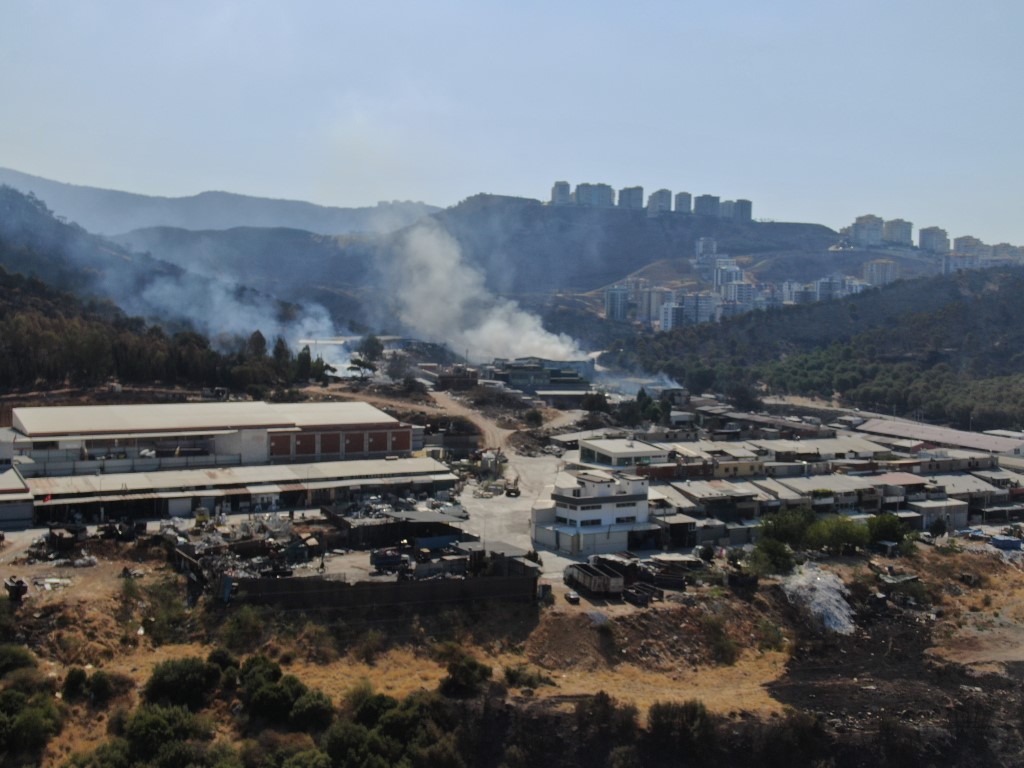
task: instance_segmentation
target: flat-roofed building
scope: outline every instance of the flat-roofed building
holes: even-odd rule
[[[919,230],[918,237],[919,246],[920,250],[930,253],[939,254],[947,254],[950,250],[950,242],[946,230],[938,227],[926,227]]]
[[[913,242],[912,235],[913,226],[911,222],[902,219],[886,220],[883,225],[882,236],[883,241],[896,245],[905,246],[912,246]]]
[[[556,181],[553,185],[551,193],[551,199],[550,201],[552,205],[568,205],[572,203],[572,197],[570,184],[566,181]]]
[[[429,457],[321,462],[302,464],[246,466],[161,471],[26,478],[25,482],[33,497],[37,522],[72,519],[76,515],[99,518],[184,516],[200,505],[210,510],[247,511],[330,505],[348,498],[348,494],[368,490],[431,492],[450,489],[458,480],[443,464]]]
[[[635,210],[642,210],[644,206],[644,191],[642,186],[635,186],[621,189],[618,194],[618,207],[621,208]]]
[[[670,190],[666,189],[660,189],[650,194],[647,203],[647,212],[649,216],[670,212],[672,209],[672,194]]]
[[[696,196],[693,201],[694,206],[693,209],[694,214],[704,216],[715,217],[719,217],[720,201],[720,197],[708,194]]]
[[[804,477],[786,477],[778,478],[778,482],[796,492],[810,497],[811,505],[815,512],[824,513],[834,512],[847,513],[858,511],[871,514],[880,511],[882,494],[869,478],[835,474]]]
[[[660,540],[660,528],[649,521],[648,479],[635,475],[587,470],[559,473],[550,489],[550,499],[533,504],[531,516],[531,536],[538,544],[575,555],[616,552],[638,547],[648,547]]]
[[[599,439],[595,440],[581,439],[579,443],[581,464],[618,469],[622,470],[633,467],[669,463],[669,451],[662,447],[631,439]]]
[[[964,449],[985,452],[992,454],[1024,455],[1024,441],[1011,437],[1004,437],[975,432],[959,430],[913,422],[897,421],[876,418],[870,419],[856,427],[857,431],[904,439],[919,440],[932,446]],[[980,464],[975,467],[964,467],[972,469],[980,469],[989,468]]]
[[[272,403],[258,402],[219,402],[14,408],[12,413],[13,453],[24,460],[19,467],[24,475],[49,475],[160,470],[192,466],[248,465],[275,462],[312,461],[408,455],[412,448],[412,428],[365,402]]]
[[[774,501],[773,497],[758,486],[750,482],[720,479],[714,480],[693,480],[671,484],[677,491],[694,502],[703,515],[730,523],[745,519],[753,519],[760,516],[760,505],[762,501]]]
[[[883,221],[880,217],[870,214],[857,217],[851,228],[851,239],[854,244],[861,247],[871,247],[881,245],[883,240]]]
[[[186,514],[198,506],[226,509],[307,505],[336,500],[339,492],[364,488],[436,489],[439,482],[450,488],[456,479],[434,459],[410,459],[413,428],[364,402],[324,402],[283,404],[256,402],[220,402],[14,408],[11,425],[0,437],[10,469],[0,469],[0,526],[55,520],[100,520],[110,517],[154,517]]]

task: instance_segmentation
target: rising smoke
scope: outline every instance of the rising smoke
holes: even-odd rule
[[[468,354],[473,360],[535,356],[553,359],[571,359],[584,356],[574,339],[562,334],[552,334],[544,329],[539,317],[524,310],[515,302],[495,296],[486,288],[483,274],[464,260],[458,243],[433,219],[425,219],[404,233],[394,251],[393,258],[385,268],[387,281],[399,320],[412,334],[430,341],[447,343],[455,352]]]
[[[228,348],[234,339],[247,337],[257,329],[270,341],[279,336],[295,349],[302,338],[322,338],[340,335],[327,310],[315,303],[284,309],[276,299],[211,276],[204,276],[191,272],[151,275],[139,286],[138,276],[109,271],[102,276],[102,288],[126,313],[163,321],[177,321],[187,323],[196,330],[208,336],[215,345]]]

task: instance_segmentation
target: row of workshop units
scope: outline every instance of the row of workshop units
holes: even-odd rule
[[[784,509],[807,506],[820,516],[843,515],[865,523],[873,514],[896,513],[911,529],[926,530],[939,519],[951,530],[967,527],[970,520],[995,521],[1018,519],[1024,514],[1024,475],[993,467],[988,455],[951,451],[939,458],[897,462],[885,472],[887,449],[856,437],[809,441],[757,441],[751,444],[701,442],[661,445],[621,438],[580,437],[578,453],[568,452],[562,457],[571,469],[561,473],[547,498],[534,505],[530,526],[536,543],[571,554],[593,554],[649,546],[688,547],[706,543],[735,546],[756,542],[762,517]],[[676,474],[677,460],[716,462],[727,470],[720,476]],[[921,473],[923,468],[984,466],[977,470]],[[634,505],[640,485],[644,487],[642,504]],[[623,506],[637,505],[639,514]],[[829,471],[833,463],[844,471]]]
[[[443,464],[431,458],[399,458],[391,460],[371,460],[116,474],[84,475],[23,479],[14,468],[0,476],[0,527],[13,528],[52,522],[113,520],[126,517],[135,519],[189,516],[200,506],[213,513],[254,512],[327,506],[369,493],[388,492],[399,496],[426,494],[452,489],[459,479]]]
[[[660,439],[656,436],[644,438],[591,436],[581,435],[573,444],[562,444],[567,450],[563,457],[567,463],[596,468],[638,472],[654,479],[720,479],[763,476],[780,478],[834,473],[859,474],[896,471],[922,475],[963,471],[972,472],[999,468],[999,456],[978,451],[954,449],[922,450],[914,454],[903,454],[888,445],[855,434],[809,440],[766,439],[735,441]]]

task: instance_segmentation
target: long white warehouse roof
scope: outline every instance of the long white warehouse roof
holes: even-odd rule
[[[362,402],[273,403],[260,402],[219,402],[215,403],[192,403],[35,407],[13,408],[12,423],[15,430],[33,439],[74,436],[90,436],[119,435],[135,433],[207,433],[215,431],[264,428],[271,429],[334,427],[365,425],[397,426],[398,421],[370,404]]]

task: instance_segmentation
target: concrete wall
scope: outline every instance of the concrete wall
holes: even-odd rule
[[[353,584],[317,577],[273,579],[237,579],[237,593],[231,601],[261,604],[273,604],[309,610],[324,608],[361,607],[422,606],[426,608],[438,603],[455,603],[476,600],[498,600],[520,602],[531,602],[535,599],[537,576],[533,574],[501,577],[488,577],[423,581],[359,582]],[[218,595],[226,594],[222,583],[213,592]]]
[[[33,502],[29,501],[21,501],[17,502],[0,504],[0,529],[21,529],[30,527],[33,521]]]

